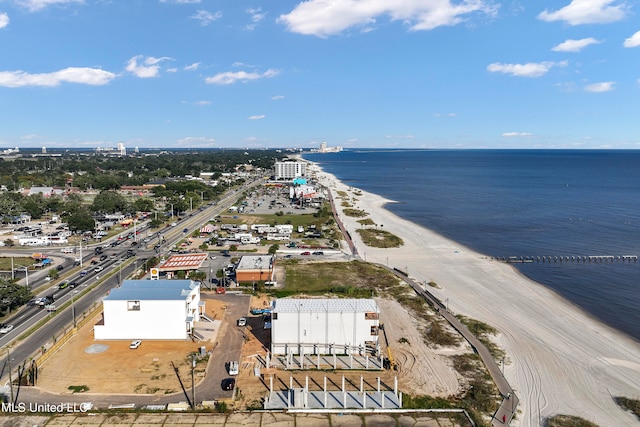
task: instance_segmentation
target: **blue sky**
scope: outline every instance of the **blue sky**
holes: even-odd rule
[[[321,142],[348,147],[471,148],[640,148],[640,26],[638,2],[610,0],[557,0],[541,2],[474,0],[309,0],[305,1],[185,0],[0,0],[0,147],[107,147],[121,142],[131,147],[183,147],[314,148]]]

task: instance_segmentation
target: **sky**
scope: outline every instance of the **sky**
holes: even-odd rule
[[[321,142],[351,148],[533,148],[640,149],[640,2],[628,0],[553,0],[542,2],[475,0],[268,0],[0,0],[0,147],[114,147],[118,143],[141,148],[317,148]]]

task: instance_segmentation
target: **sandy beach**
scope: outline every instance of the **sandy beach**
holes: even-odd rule
[[[392,201],[345,185],[313,163],[310,168],[321,183],[338,199],[337,190],[346,192],[354,206],[367,212],[372,220],[385,230],[402,238],[405,245],[392,249],[378,249],[364,245],[356,230],[361,227],[356,218],[341,214],[340,203],[336,203],[340,218],[349,232],[362,259],[400,269],[419,282],[436,282],[438,287],[428,289],[449,306],[450,311],[483,321],[501,331],[494,340],[507,354],[504,364],[505,376],[520,398],[519,411],[511,426],[541,426],[547,417],[557,414],[577,415],[601,426],[614,427],[640,425],[635,416],[620,409],[612,398],[617,396],[640,399],[640,343],[598,321],[550,290],[524,276],[507,264],[496,261],[391,213],[383,207]]]

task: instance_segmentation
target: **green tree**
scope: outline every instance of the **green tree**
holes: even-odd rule
[[[40,219],[45,211],[46,207],[45,200],[41,193],[25,196],[21,202],[21,207],[23,211],[28,213],[34,219]]]
[[[4,279],[0,279],[0,311],[3,315],[10,311],[23,305],[32,297],[32,295],[28,287]]]
[[[70,231],[79,231],[81,232],[94,230],[95,226],[95,222],[88,210],[86,208],[80,209],[66,216],[65,219],[69,227]]]
[[[280,248],[279,244],[274,244],[270,246],[268,250],[268,254],[273,255],[275,255],[279,249]]]
[[[129,206],[124,196],[115,191],[103,190],[95,197],[91,209],[95,212],[109,213],[122,212],[126,212],[129,210]]]
[[[133,209],[137,212],[149,212],[154,210],[154,202],[151,198],[142,197],[136,199],[133,204]]]

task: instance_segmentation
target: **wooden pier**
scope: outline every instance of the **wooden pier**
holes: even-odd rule
[[[589,256],[519,256],[493,257],[490,259],[502,261],[508,263],[603,263],[626,262],[630,263],[638,261],[638,255],[591,255]]]

